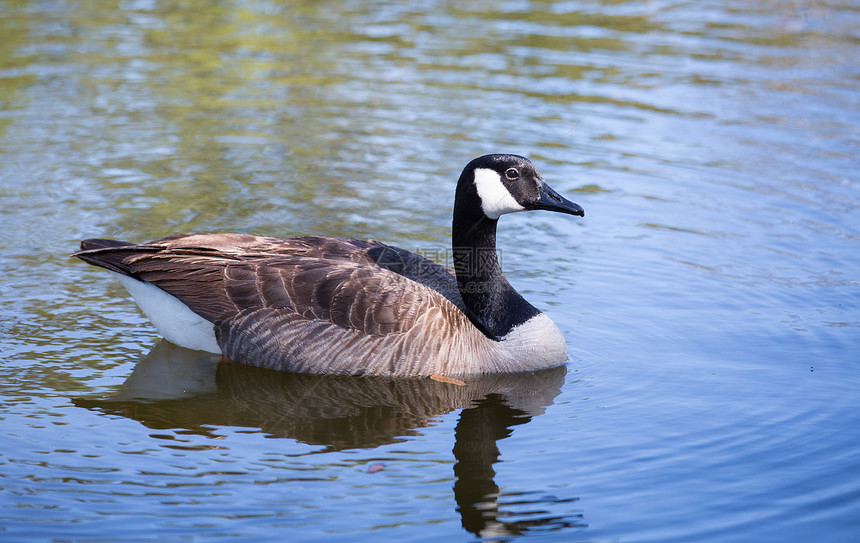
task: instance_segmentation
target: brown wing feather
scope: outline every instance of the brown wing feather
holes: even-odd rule
[[[420,256],[373,241],[313,236],[284,239],[235,234],[195,234],[186,236],[174,236],[149,243],[136,245],[106,240],[88,240],[81,245],[89,248],[74,255],[88,262],[156,285],[185,303],[192,311],[213,322],[225,322],[240,313],[263,308],[290,311],[306,319],[322,320],[344,328],[357,330],[370,335],[382,335],[409,330],[414,324],[420,308],[440,294],[432,289],[407,277],[423,269],[432,269],[439,278],[453,277],[446,269]],[[401,273],[397,273],[379,265],[376,259],[381,259]],[[384,254],[395,255],[398,259],[382,258]]]
[[[83,241],[82,251],[74,255],[90,263],[152,283],[179,299],[197,314],[213,323],[219,345],[227,357],[254,365],[282,370],[318,373],[429,374],[443,371],[466,372],[471,359],[453,355],[454,345],[465,353],[487,342],[457,306],[462,306],[452,272],[416,254],[373,241],[316,237],[282,239],[233,234],[176,236],[140,245],[102,240]],[[440,284],[444,293],[433,289]]]

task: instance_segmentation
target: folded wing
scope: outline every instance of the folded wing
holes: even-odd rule
[[[313,237],[282,239],[229,234],[179,236],[140,245],[102,240],[87,240],[77,256],[88,262],[155,285],[181,301],[194,312],[213,323],[218,342],[227,357],[274,369],[331,373],[356,373],[356,364],[367,365],[367,373],[413,372],[436,354],[428,351],[431,345],[446,345],[443,337],[462,327],[468,328],[468,320],[457,306],[461,304],[454,277],[448,270],[420,256],[373,241]]]

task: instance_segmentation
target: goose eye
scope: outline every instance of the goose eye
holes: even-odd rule
[[[509,180],[514,180],[518,178],[520,174],[519,173],[517,169],[513,168],[510,168],[506,170],[505,175]]]

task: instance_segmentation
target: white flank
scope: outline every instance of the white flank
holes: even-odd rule
[[[521,211],[525,208],[517,202],[504,185],[498,173],[493,170],[481,168],[474,171],[474,182],[480,199],[483,212],[488,218],[496,220],[503,214]]]
[[[185,348],[204,351],[216,354],[223,354],[216,341],[213,324],[193,312],[184,304],[176,298],[152,284],[141,281],[113,272],[132,296],[142,311],[150,320],[161,335],[170,342]]]

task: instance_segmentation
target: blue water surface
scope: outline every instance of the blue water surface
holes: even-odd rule
[[[0,539],[11,541],[575,541],[616,542],[857,541],[860,537],[860,211],[860,9],[852,2],[598,2],[242,3],[47,1],[2,3],[0,21]],[[569,342],[566,366],[532,374],[474,378],[463,386],[435,381],[290,375],[247,367],[163,343],[120,286],[103,272],[68,258],[80,239],[99,236],[145,242],[174,232],[231,231],[283,236],[313,233],[376,239],[447,260],[453,190],[463,164],[488,151],[528,155],[554,188],[587,209],[584,218],[535,213],[504,216],[499,225],[500,260],[513,285],[557,323]]]

